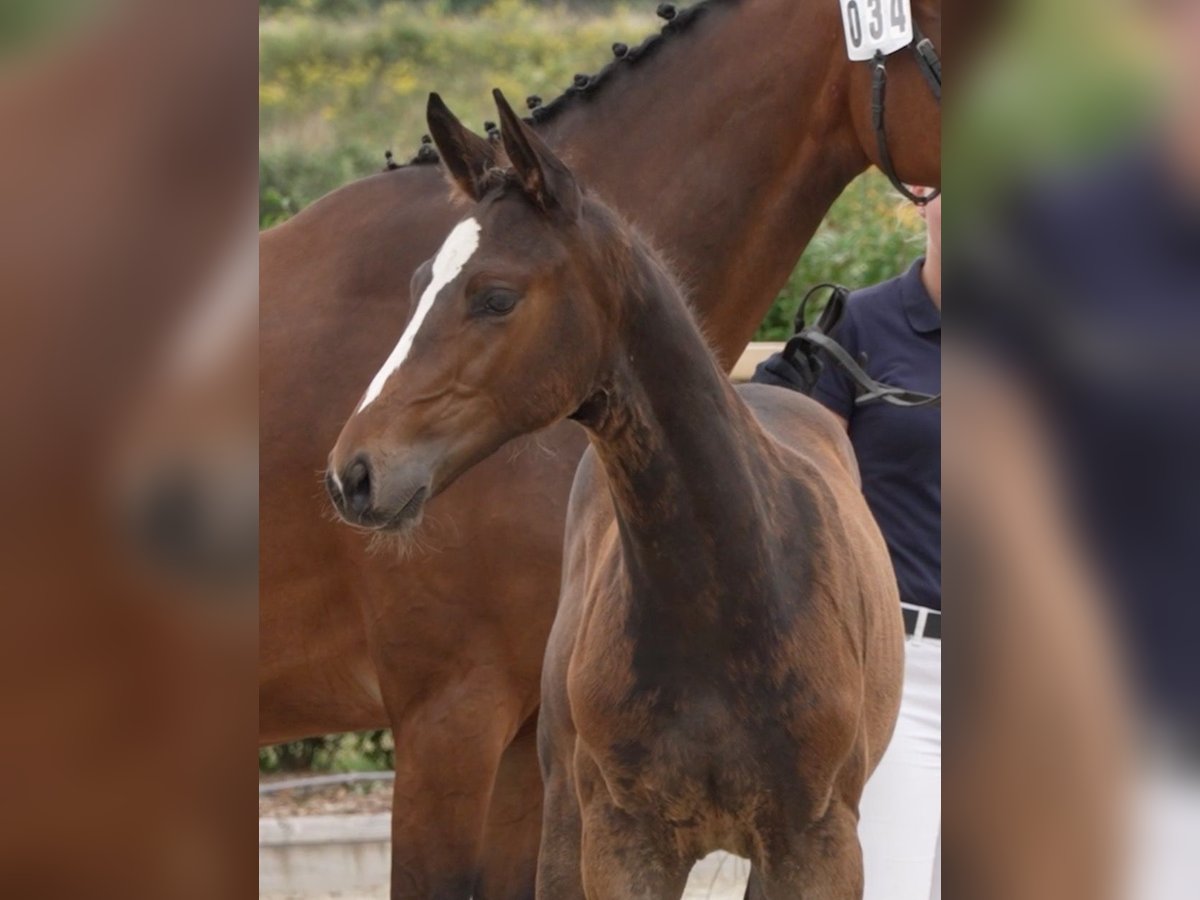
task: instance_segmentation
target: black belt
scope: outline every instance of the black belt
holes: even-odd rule
[[[937,640],[941,640],[941,612],[933,609],[925,609],[906,605],[901,607],[906,636]],[[924,617],[924,625],[918,635],[918,626]]]

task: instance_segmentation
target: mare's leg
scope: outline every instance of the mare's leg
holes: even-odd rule
[[[497,774],[489,811],[480,878],[475,889],[474,900],[533,900],[542,822],[542,784],[537,755],[536,719],[526,724],[504,753]]]
[[[496,775],[505,746],[516,725],[504,711],[516,706],[492,677],[468,678],[442,687],[392,718],[396,751],[396,777],[393,802],[391,888],[391,900],[470,900],[480,868],[484,833]]]
[[[857,815],[845,804],[835,799],[824,817],[798,834],[784,838],[785,850],[755,869],[757,880],[752,876],[746,900],[860,900],[863,895],[863,876],[862,855],[857,832]]]

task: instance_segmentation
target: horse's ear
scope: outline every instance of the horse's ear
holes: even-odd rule
[[[446,170],[454,184],[471,199],[478,201],[481,195],[480,187],[483,174],[495,165],[495,151],[490,142],[467,129],[449,109],[437,93],[431,93],[427,104],[427,121],[430,132]]]
[[[553,153],[531,128],[527,126],[513,110],[498,88],[493,93],[501,121],[503,142],[505,150],[526,194],[543,210],[564,212],[571,219],[578,217],[582,203],[581,193],[573,174]]]

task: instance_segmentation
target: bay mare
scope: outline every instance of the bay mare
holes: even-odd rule
[[[413,279],[419,312],[349,418],[330,455],[328,487],[340,515],[353,524],[384,531],[418,530],[425,507],[463,473],[513,438],[570,418],[584,426],[590,442],[575,477],[567,514],[563,581],[543,675],[538,738],[546,795],[537,882],[538,900],[679,900],[694,863],[718,849],[749,857],[753,866],[749,895],[757,900],[861,898],[864,878],[856,825],[862,789],[890,740],[901,698],[903,636],[898,591],[885,543],[864,498],[853,448],[838,421],[814,400],[760,385],[734,389],[715,363],[674,281],[644,240],[594,197],[495,91],[510,169],[497,169],[489,143],[467,132],[435,93],[429,101],[429,130],[456,185],[470,205],[435,257]]]
[[[351,183],[261,237],[260,267],[260,505],[260,738],[265,744],[333,731],[392,726],[398,750],[393,825],[393,896],[406,897],[527,897],[531,891],[540,824],[541,786],[536,764],[535,732],[542,658],[558,592],[568,487],[586,442],[583,430],[569,423],[512,442],[460,479],[430,506],[425,524],[404,553],[371,549],[362,535],[333,521],[321,482],[329,448],[412,315],[408,282],[460,217],[438,165],[416,165]],[[594,191],[650,239],[691,289],[689,298],[722,366],[732,366],[835,198],[875,159],[868,70],[846,60],[838,6],[824,0],[717,0],[638,60],[622,60],[594,92],[582,92],[537,129]],[[910,56],[899,53],[889,66],[888,139],[897,170],[909,182],[938,184],[941,116]],[[940,3],[917,2],[913,9],[923,31],[940,47]]]

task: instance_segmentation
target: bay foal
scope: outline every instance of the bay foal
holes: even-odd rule
[[[330,456],[330,487],[336,506],[355,522],[404,531],[417,525],[428,500],[507,441],[571,417],[586,427],[591,445],[576,475],[569,509],[560,604],[546,657],[538,741],[547,795],[537,891],[542,900],[679,898],[694,861],[721,848],[751,859],[755,872],[749,895],[774,900],[859,897],[863,877],[856,828],[860,791],[890,738],[898,706],[902,645],[898,597],[885,547],[860,493],[856,464],[843,430],[821,407],[800,395],[764,387],[733,388],[713,358],[670,275],[643,241],[599,200],[584,195],[570,172],[496,93],[511,170],[495,169],[486,143],[465,129],[435,95],[430,99],[429,126],[452,180],[473,207],[414,281],[415,315],[390,358],[369,385]]]

